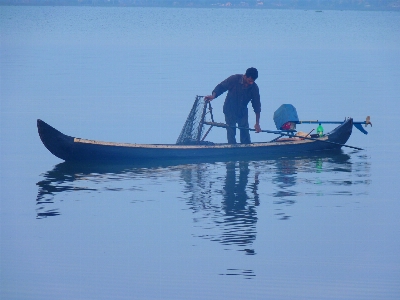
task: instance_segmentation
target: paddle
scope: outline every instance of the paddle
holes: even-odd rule
[[[339,145],[339,146],[351,148],[359,150],[364,150],[364,149],[356,147],[338,143],[325,140],[321,140],[316,138],[306,137],[300,137],[301,139],[305,139],[317,141],[332,144]],[[255,131],[255,129],[239,127],[235,126],[230,126],[226,124],[222,123],[210,122],[203,122],[204,124],[213,126],[226,128],[229,127],[238,129],[242,129],[251,131]],[[271,133],[275,134],[279,134],[283,136],[288,136],[292,137],[295,130],[285,131],[277,131],[265,130],[261,130],[261,132]]]

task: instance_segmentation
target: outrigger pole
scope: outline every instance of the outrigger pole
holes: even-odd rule
[[[342,121],[325,121],[313,120],[310,120],[306,121],[298,121],[295,123],[302,124],[302,123],[309,124],[315,124],[319,123],[324,124],[340,124],[344,122]],[[372,124],[370,121],[370,116],[367,116],[366,119],[366,121],[359,122],[355,121],[353,121],[353,124],[364,124],[366,128],[368,124],[372,126]]]
[[[370,121],[370,116],[367,116],[365,121],[360,122],[356,121],[353,121],[353,125],[364,134],[368,134],[368,132],[360,125],[365,125],[366,128],[370,124],[372,128],[372,124]],[[310,120],[308,121],[298,121],[295,123],[300,124],[340,124],[344,122],[342,121],[324,121],[314,120]]]

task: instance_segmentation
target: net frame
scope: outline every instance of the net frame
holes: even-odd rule
[[[195,99],[194,103],[178,138],[176,144],[180,145],[201,143],[201,137],[203,133],[204,129],[204,121],[206,113],[207,105],[208,102],[204,100],[204,96],[199,96],[197,95]]]

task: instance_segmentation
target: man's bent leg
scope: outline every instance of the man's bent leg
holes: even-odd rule
[[[231,126],[226,128],[227,132],[227,140],[229,144],[236,144],[236,128],[232,128],[232,126],[235,127],[236,125],[236,118],[232,116],[225,114],[225,121],[228,126]]]

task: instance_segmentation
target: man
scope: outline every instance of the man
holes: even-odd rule
[[[228,91],[223,108],[226,124],[230,127],[227,127],[227,138],[229,144],[236,144],[236,126],[244,128],[249,128],[247,104],[251,101],[256,118],[255,130],[258,134],[261,130],[259,123],[261,108],[259,89],[255,81],[258,77],[258,72],[256,68],[249,68],[244,75],[240,74],[233,75],[229,77],[216,86],[211,95],[205,97],[205,101],[211,101],[227,91]],[[251,143],[249,130],[244,129],[240,129],[240,142],[246,144]]]

